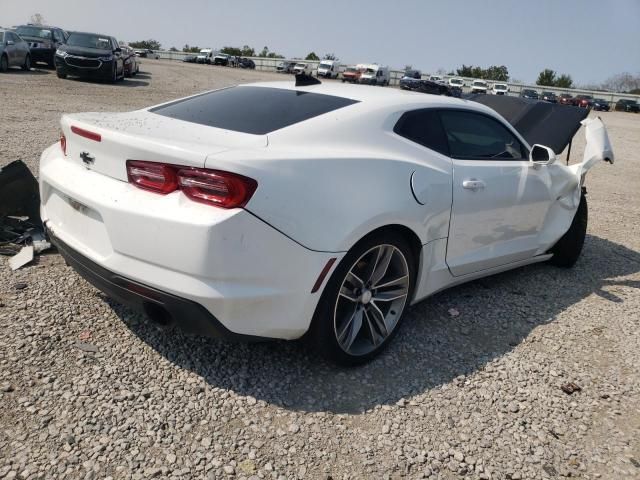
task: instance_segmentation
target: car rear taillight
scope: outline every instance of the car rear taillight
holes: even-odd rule
[[[192,200],[203,203],[228,208],[244,207],[253,194],[257,186],[257,182],[249,178],[227,172],[202,169],[180,169],[178,173],[178,182],[181,190]]]
[[[76,134],[83,137],[97,142],[101,142],[101,135],[75,126],[71,126],[71,131]]]
[[[153,162],[128,160],[127,165],[127,171],[129,182],[140,188],[162,194],[167,194],[180,189],[187,197],[197,202],[225,208],[239,208],[245,206],[257,188],[257,181],[243,176],[228,172],[199,168],[184,167]]]
[[[159,163],[139,161],[127,161],[127,172],[129,182],[140,188],[162,194],[167,194],[176,190],[178,185],[175,167]]]
[[[62,150],[64,155],[66,156],[67,145],[66,140],[64,133],[61,133],[60,136],[60,144],[61,150]]]

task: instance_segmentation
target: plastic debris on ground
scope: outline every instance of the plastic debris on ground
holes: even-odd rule
[[[35,255],[51,248],[39,214],[40,199],[37,181],[29,169],[23,162],[17,160],[0,169],[0,255],[12,256],[9,262],[11,269],[15,270],[31,262]]]

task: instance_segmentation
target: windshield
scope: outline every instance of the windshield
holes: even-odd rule
[[[82,33],[73,33],[68,37],[67,43],[69,46],[73,46],[97,49],[107,50],[111,50],[111,43],[108,37],[104,37],[99,35]]]
[[[506,90],[507,88],[507,86],[503,84],[495,84],[494,87],[497,90]]]
[[[376,72],[376,70],[372,68],[368,68],[364,71],[368,74],[375,74]]]
[[[322,62],[319,64],[319,68],[324,68],[329,69],[333,66],[332,65],[331,63]]]
[[[450,83],[455,85],[459,85],[463,84],[463,81],[459,79],[452,79],[451,78]]]
[[[543,92],[543,96],[547,96],[551,97],[556,95],[552,92]]]
[[[357,69],[352,67],[348,67],[350,68],[347,68],[345,72],[348,73],[356,73],[357,71]]]
[[[39,37],[45,39],[52,39],[52,34],[51,30],[43,29],[39,27],[29,26],[24,26],[22,27],[17,27],[16,31],[19,35],[24,36]]]
[[[473,84],[475,86],[485,87],[486,85],[486,83],[482,81],[474,81]]]

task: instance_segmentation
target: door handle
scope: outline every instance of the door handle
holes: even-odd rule
[[[485,184],[483,181],[475,179],[471,179],[469,180],[465,180],[462,184],[463,188],[468,189],[475,191],[485,188]]]

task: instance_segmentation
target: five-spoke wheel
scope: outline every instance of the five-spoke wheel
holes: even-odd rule
[[[415,279],[415,267],[413,253],[405,238],[393,231],[367,238],[355,246],[342,260],[328,281],[317,308],[310,333],[312,339],[324,356],[337,363],[351,365],[364,363],[382,350],[397,330],[402,316],[410,301]]]

